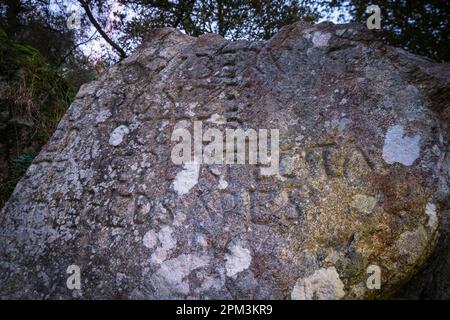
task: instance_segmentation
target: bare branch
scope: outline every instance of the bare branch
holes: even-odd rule
[[[124,50],[116,43],[110,38],[102,28],[93,15],[91,10],[90,10],[89,6],[86,2],[82,0],[78,0],[78,1],[85,11],[87,15],[89,20],[99,33],[118,53],[121,59],[123,59],[127,57],[127,56]]]
[[[86,40],[79,43],[72,47],[69,51],[61,60],[58,64],[58,69],[65,61],[78,47],[91,41],[95,35],[96,35],[98,31],[95,31],[92,35],[91,37],[90,37]]]

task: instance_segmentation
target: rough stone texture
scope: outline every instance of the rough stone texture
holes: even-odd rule
[[[449,106],[448,82],[449,66],[435,63],[374,41],[371,34],[354,25],[333,25],[328,23],[312,26],[299,23],[286,27],[267,42],[228,41],[214,34],[193,38],[172,29],[156,30],[135,54],[112,67],[96,81],[84,85],[50,141],[35,160],[2,212],[0,224],[0,297],[5,298],[251,298],[273,299],[310,298],[325,299],[384,297],[393,293],[421,267],[437,242],[442,220],[448,216],[449,173],[448,140]],[[192,128],[193,120],[203,121],[204,128],[280,129],[280,175],[264,176],[260,165],[237,165],[173,164],[170,157],[173,144],[169,139],[174,128]],[[73,264],[81,266],[82,289],[72,291],[66,288],[66,267]],[[381,290],[366,289],[367,267],[373,264],[381,266]]]

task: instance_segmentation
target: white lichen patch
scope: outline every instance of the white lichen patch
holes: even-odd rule
[[[166,120],[162,120],[159,125],[158,131],[159,130],[161,132],[168,126],[170,122]]]
[[[335,300],[343,298],[345,296],[344,285],[340,278],[334,266],[329,268],[321,268],[317,270],[310,276],[305,278],[301,278],[297,280],[291,293],[291,300]]]
[[[230,248],[230,254],[226,254],[225,258],[226,262],[225,264],[226,272],[227,276],[231,277],[242,271],[246,270],[250,265],[252,257],[251,256],[250,250],[247,249],[239,245],[235,245]]]
[[[224,116],[218,114],[214,114],[206,121],[209,122],[220,125],[221,124],[225,124],[226,122],[226,120]]]
[[[344,105],[349,101],[345,98],[343,98],[340,102],[339,104],[342,105]]]
[[[221,174],[221,172],[217,166],[211,165],[213,166],[209,166],[210,172],[216,176],[220,176]]]
[[[311,32],[314,30],[311,28],[307,29],[306,28],[303,32],[303,36],[307,39],[311,39]]]
[[[110,111],[108,110],[101,110],[97,115],[95,121],[96,119],[96,123],[102,123],[106,121],[111,115]]]
[[[419,157],[420,153],[420,135],[416,135],[411,137],[405,136],[403,126],[399,125],[396,125],[389,128],[386,134],[383,148],[383,152],[382,157],[386,163],[391,164],[398,162],[406,166],[412,165],[415,160]]]
[[[198,182],[200,167],[200,163],[190,162],[192,163],[187,163],[183,165],[183,170],[178,172],[173,183],[173,188],[180,196],[188,193]]]
[[[346,29],[338,29],[340,30],[336,30],[335,33],[337,36],[342,36],[346,31]]]
[[[98,91],[98,86],[99,88],[100,82],[98,81],[93,81],[82,85],[79,90],[76,96],[76,98],[83,98],[83,97],[91,95],[91,96],[95,94],[96,91]]]
[[[330,123],[330,127],[333,129],[337,129],[341,133],[345,131],[345,130],[352,122],[350,119],[346,118],[333,118]]]
[[[161,265],[155,276],[160,284],[160,290],[168,290],[166,294],[173,295],[173,293],[184,294],[188,294],[190,290],[189,282],[185,278],[194,270],[208,265],[209,261],[209,257],[205,255],[201,256],[186,254],[182,254],[175,258],[168,260],[161,264]]]
[[[196,116],[195,115],[195,111],[194,111],[198,104],[195,102],[191,103],[189,103],[188,106],[188,110],[187,114],[192,117]]]
[[[143,240],[143,242],[144,246],[151,249],[155,247],[157,243],[158,240],[157,235],[154,230],[150,230],[144,235]]]
[[[289,195],[288,193],[285,189],[281,191],[274,200],[274,204],[278,207],[281,208],[285,206],[289,203]]]
[[[219,186],[218,186],[220,190],[223,190],[227,188],[228,187],[228,183],[224,178],[222,175],[219,180]]]
[[[174,130],[175,129],[185,129],[189,127],[190,123],[190,121],[188,120],[181,120],[179,121],[175,124]]]
[[[433,203],[429,202],[426,206],[425,213],[426,213],[428,217],[428,221],[427,226],[433,229],[437,226],[437,222],[438,222],[437,218],[436,209],[436,205]]]
[[[202,247],[202,248],[206,248],[208,245],[208,243],[204,235],[202,234],[197,234],[196,239],[196,243]]]
[[[113,131],[110,136],[109,140],[109,144],[113,146],[117,146],[121,144],[122,143],[125,136],[130,132],[127,126],[123,125],[122,125],[113,130]]]
[[[377,201],[374,197],[361,194],[357,194],[352,197],[352,201],[350,205],[353,208],[362,213],[368,214],[372,212],[374,209],[377,203]]]
[[[176,239],[173,235],[173,228],[169,226],[163,226],[159,232],[157,236],[160,243],[160,245],[154,252],[151,257],[151,261],[154,263],[159,264],[166,260],[169,251],[175,248],[177,243]]]
[[[323,47],[327,46],[329,39],[330,41],[331,35],[330,33],[325,33],[318,31],[316,32],[314,32],[312,40],[314,47]]]
[[[186,220],[186,214],[182,212],[178,211],[174,214],[173,226],[182,226]]]

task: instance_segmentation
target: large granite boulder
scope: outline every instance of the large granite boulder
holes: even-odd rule
[[[353,25],[318,24],[314,26],[298,23],[286,27],[268,41],[228,41],[219,36],[208,34],[194,38],[173,29],[157,29],[132,56],[113,66],[97,80],[83,86],[49,143],[45,146],[15,190],[0,216],[0,298],[189,298],[331,299],[388,297],[421,268],[437,243],[441,217],[448,214],[449,174],[449,119],[448,64],[438,64],[377,42],[368,31]],[[173,163],[173,151],[179,142],[172,136],[176,130],[192,133],[198,144],[200,134],[194,132],[194,121],[206,129],[269,130],[273,142],[279,129],[279,146],[271,146],[272,167],[261,163],[227,164],[199,163],[200,157],[182,164]],[[81,271],[81,290],[66,287],[68,266],[77,265]],[[204,136],[203,150],[210,144]],[[380,272],[380,287],[375,279]]]

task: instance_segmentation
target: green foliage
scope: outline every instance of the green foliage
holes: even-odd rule
[[[172,27],[180,29],[191,36],[198,36],[204,33],[216,33],[233,40],[245,38],[250,39],[268,39],[284,26],[300,20],[307,21],[315,21],[319,16],[319,9],[315,1],[301,0],[219,0],[213,1],[187,0],[171,1],[134,0],[126,2],[130,10],[136,13],[131,20],[125,21],[120,25],[123,35],[118,39],[124,48],[130,49],[130,43],[139,42],[148,30],[159,27]],[[93,1],[98,7],[106,6],[104,1]]]
[[[22,154],[14,160],[14,168],[17,173],[17,174],[21,176],[25,174],[27,169],[31,164],[34,158],[37,156],[37,152],[35,150],[31,150],[30,152]]]
[[[59,121],[74,98],[75,92],[67,82],[59,75],[57,71],[46,63],[39,51],[30,46],[11,41],[0,27],[0,113],[2,117],[2,125],[0,129],[0,138],[2,171],[6,165],[7,172],[2,172],[3,181],[1,181],[0,206],[7,198],[30,164],[36,153],[48,140],[53,133]]]
[[[375,4],[379,6],[381,11],[381,30],[376,32],[380,38],[390,45],[404,48],[411,52],[429,57],[438,61],[450,61],[450,28],[449,24],[450,8],[448,1],[432,0],[427,0],[418,2],[405,0],[389,0],[369,2],[360,0],[334,0],[328,5],[331,7],[348,10],[351,16],[351,20],[364,23],[370,14],[366,13],[367,7],[371,4]]]
[[[47,64],[39,52],[31,46],[15,43],[3,36],[0,41],[0,72],[9,85],[10,92],[6,92],[3,103],[9,103],[12,108],[12,115],[17,116],[24,117],[33,122],[38,128],[38,135],[41,139],[41,143],[45,143],[52,133],[55,126],[75,96],[75,92],[59,74],[57,71]]]
[[[374,4],[380,6],[382,30],[375,32],[385,43],[440,61],[448,61],[450,57],[450,30],[448,21],[450,14],[450,7],[447,1],[429,0],[417,2],[405,0],[364,1],[360,0],[207,0],[131,0],[123,3],[128,9],[116,13],[120,20],[117,24],[117,42],[130,53],[149,30],[159,27],[175,27],[190,35],[197,36],[206,32],[219,34],[229,39],[268,39],[283,26],[300,20],[307,21],[316,21],[320,18],[340,16],[340,21],[352,21],[365,24],[370,14],[366,12],[369,5]],[[100,20],[106,21],[109,12],[113,10],[111,1],[91,0],[90,4]]]
[[[0,201],[2,202],[6,201],[6,200],[13,191],[16,185],[22,177],[26,172],[28,168],[31,164],[33,160],[38,154],[34,149],[30,151],[22,154],[15,159],[11,160],[10,167],[9,175],[8,179],[5,179],[0,186]]]

